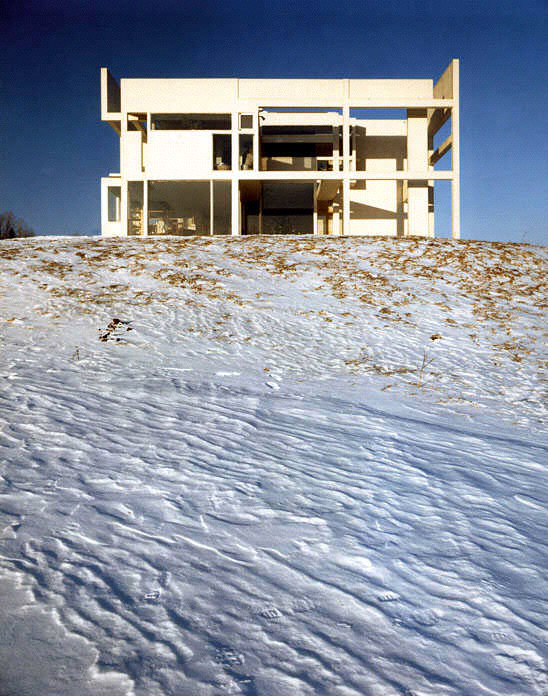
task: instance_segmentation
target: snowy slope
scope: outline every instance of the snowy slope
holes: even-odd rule
[[[548,511],[546,411],[546,249],[524,245],[437,241],[289,238],[120,240],[41,238],[3,243],[0,252],[0,312],[2,347],[0,373],[0,694],[276,695],[450,695],[548,694]]]

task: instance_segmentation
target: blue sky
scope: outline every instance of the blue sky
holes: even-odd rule
[[[99,232],[99,178],[119,168],[117,138],[108,125],[99,122],[99,66],[108,65],[116,77],[404,77],[409,78],[438,77],[453,56],[461,59],[462,234],[464,238],[548,243],[548,7],[544,0],[454,0],[317,1],[275,0],[132,1],[80,0],[20,0],[0,8],[0,32],[3,38],[0,59],[1,126],[0,131],[0,210],[11,209],[33,226],[38,234],[89,234]],[[449,232],[448,184],[440,184],[438,231]]]

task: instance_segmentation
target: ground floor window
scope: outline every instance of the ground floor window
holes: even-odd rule
[[[121,186],[108,186],[108,222],[119,222],[120,220]]]
[[[279,235],[290,234],[313,234],[314,189],[314,184],[306,182],[241,182],[240,194],[242,203],[242,234],[275,234]]]
[[[230,182],[196,181],[151,181],[148,185],[148,234],[153,235],[181,235],[186,236],[220,234],[230,234],[231,205]]]
[[[130,181],[128,184],[128,235],[135,236],[144,234],[144,197],[143,193],[144,187],[143,181]]]

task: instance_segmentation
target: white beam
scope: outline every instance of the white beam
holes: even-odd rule
[[[305,143],[309,142],[314,143],[332,142],[333,138],[332,133],[320,133],[316,134],[309,134],[263,135],[262,139],[263,142],[283,143]]]
[[[424,181],[433,180],[451,180],[454,172],[445,170],[435,171],[421,170],[407,171],[388,169],[384,171],[367,172],[363,171],[352,171],[349,175],[349,180],[419,180]],[[243,171],[239,173],[240,180],[289,181],[342,180],[344,177],[343,172],[327,171],[289,171],[263,171],[256,173],[252,171]],[[221,177],[217,171],[215,176],[220,180],[231,177]],[[203,176],[196,176],[195,180],[203,180]],[[188,180],[192,180],[192,177],[184,176]]]
[[[349,104],[350,108],[451,108],[454,104],[454,99],[420,98],[398,98],[394,97],[389,99],[371,98],[350,99]],[[287,108],[309,108],[336,109],[341,107],[333,97],[322,99],[317,96],[313,99],[296,99],[270,98],[258,100],[252,99],[239,99],[240,110],[248,112],[259,106],[266,109]]]
[[[342,181],[344,173],[333,171],[315,171],[311,170],[303,171],[263,171],[255,172],[251,170],[240,171],[237,176],[240,180],[263,181],[314,181],[318,180],[335,181]],[[365,171],[352,171],[349,176],[349,180],[452,180],[454,176],[451,170],[426,171],[422,170],[407,171],[388,169],[380,171],[371,172]],[[202,181],[206,178],[216,181],[231,181],[234,177],[230,171],[214,171],[210,177],[199,174],[194,176],[185,173],[184,180],[193,181]],[[181,181],[181,175],[163,175],[161,181]],[[146,175],[136,173],[131,180],[143,180]]]

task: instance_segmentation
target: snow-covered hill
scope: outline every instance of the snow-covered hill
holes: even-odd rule
[[[546,249],[522,245],[443,241],[285,238],[119,240],[42,238],[2,243],[0,250],[0,311],[2,346],[0,366],[0,694],[261,695],[404,696],[548,694],[548,509],[546,411]]]

